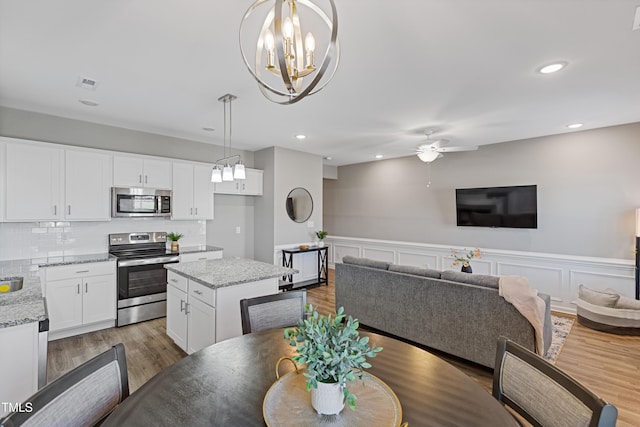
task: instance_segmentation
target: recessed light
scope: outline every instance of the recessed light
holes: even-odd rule
[[[207,126],[203,127],[202,126],[202,130],[209,132],[215,131],[215,128],[211,127],[205,127]]]
[[[94,107],[99,105],[100,104],[96,101],[91,100],[87,99],[79,99],[78,101],[84,105]]]
[[[554,63],[546,65],[538,69],[538,72],[544,74],[549,74],[554,73],[561,70],[567,66],[569,64],[566,62],[556,62],[558,63]]]
[[[379,154],[377,155],[375,155],[376,160],[377,159],[379,159],[383,158],[383,155]]]
[[[572,129],[576,129],[581,127],[584,125],[581,123],[574,123],[566,126],[568,128]]]
[[[299,140],[303,140],[306,139],[306,135],[301,134],[297,134],[296,136],[295,134],[295,138]]]

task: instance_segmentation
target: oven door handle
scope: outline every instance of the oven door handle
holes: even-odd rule
[[[118,261],[118,267],[126,267],[147,265],[154,264],[159,264],[172,263],[179,262],[180,258],[176,254],[176,256],[139,259]]]

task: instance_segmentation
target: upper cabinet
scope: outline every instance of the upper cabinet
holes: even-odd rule
[[[244,195],[259,196],[263,195],[263,171],[255,169],[245,168],[246,176],[246,180],[240,180],[228,181],[220,183],[216,183],[215,186],[214,192],[218,194]]]
[[[173,167],[172,217],[172,219],[187,220],[200,219],[209,220],[213,219],[214,215],[213,202],[214,204],[213,191],[213,185],[211,182],[211,166],[174,162]]]
[[[110,220],[110,197],[112,156],[92,151],[78,151],[66,150],[65,157],[65,195],[64,216],[66,220]]]
[[[48,146],[42,146],[8,143],[6,147],[6,213],[5,220],[10,221],[58,220],[63,218],[62,193],[62,167],[65,150]]]
[[[129,156],[114,156],[113,161],[113,186],[118,187],[142,187],[162,189],[172,189],[172,162],[168,161]]]

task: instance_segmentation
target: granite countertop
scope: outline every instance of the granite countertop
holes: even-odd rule
[[[32,259],[31,263],[39,266],[40,267],[47,267],[78,264],[111,261],[115,261],[116,257],[106,252],[102,253],[81,255],[67,255],[54,257],[36,258]]]
[[[253,260],[235,257],[219,259],[175,264],[169,264],[165,265],[166,269],[181,275],[213,289],[273,278],[285,275],[298,273],[298,270],[288,268]]]
[[[36,266],[29,260],[21,260],[19,261],[8,261],[0,262],[0,278],[6,278],[20,276],[24,278],[23,289],[13,292],[0,294],[0,328],[15,326],[44,320],[47,318],[44,298],[42,296],[40,280]]]
[[[204,252],[208,252],[221,251],[224,249],[219,247],[206,245],[193,246],[183,247],[181,244],[179,251],[180,254],[193,253]]]

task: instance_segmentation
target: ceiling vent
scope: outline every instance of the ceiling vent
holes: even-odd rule
[[[98,82],[94,79],[86,77],[79,76],[77,80],[76,86],[80,87],[87,90],[95,91],[98,85]]]

